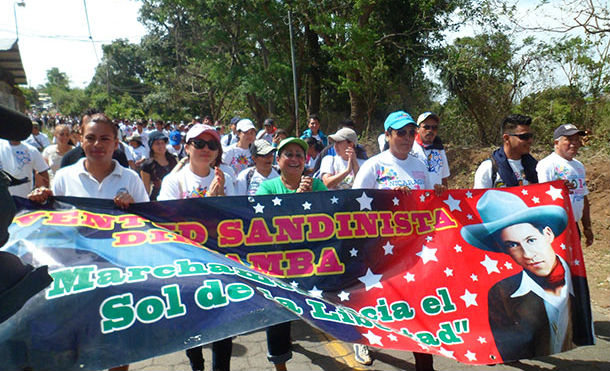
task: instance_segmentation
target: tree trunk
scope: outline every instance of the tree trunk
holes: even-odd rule
[[[350,119],[355,123],[356,127],[356,131],[361,132],[363,129],[365,118],[367,114],[367,109],[366,104],[363,98],[358,94],[351,90],[349,91],[350,103]]]

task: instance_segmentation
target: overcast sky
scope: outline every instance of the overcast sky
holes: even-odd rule
[[[28,81],[28,85],[36,87],[46,83],[46,71],[54,67],[67,74],[72,87],[85,87],[89,83],[102,56],[101,46],[119,38],[126,39],[133,43],[138,43],[146,31],[143,25],[137,21],[140,2],[133,0],[86,0],[92,37],[95,43],[95,49],[89,37],[84,0],[0,0],[0,39],[16,39],[15,17],[17,20],[21,57]],[[543,11],[530,11],[531,6],[539,0],[520,0],[519,5],[519,18],[525,24],[534,25],[547,24],[552,21],[552,16],[557,17],[552,5]],[[473,33],[472,28],[466,27],[461,33],[449,35],[447,40],[451,42],[455,37]],[[551,0],[551,4],[564,3],[560,0]],[[23,2],[27,5],[23,7],[16,5]]]
[[[27,77],[29,85],[34,87],[46,83],[46,71],[54,67],[68,74],[72,87],[85,87],[90,82],[98,62],[88,31],[83,0],[25,0],[25,7],[17,6],[21,1],[9,0],[0,0],[0,39],[16,39],[15,22],[15,11],[17,20],[21,58]],[[119,38],[127,39],[136,44],[146,32],[144,27],[137,20],[140,3],[132,0],[86,0],[89,22],[98,58],[102,58],[101,46]]]

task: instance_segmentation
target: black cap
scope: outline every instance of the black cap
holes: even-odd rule
[[[272,118],[269,118],[265,119],[265,120],[263,124],[264,126],[271,125],[269,126],[274,126],[274,120]]]
[[[0,323],[4,322],[20,310],[27,301],[52,283],[53,279],[48,273],[48,266],[43,266],[36,268],[28,264],[24,264],[17,256],[5,251],[0,251]]]
[[[32,123],[29,118],[21,113],[0,105],[0,138],[9,140],[20,141],[26,139],[30,134],[32,130]]]
[[[564,124],[555,129],[553,137],[554,141],[558,139],[562,136],[570,136],[576,134],[580,134],[578,135],[583,136],[586,134],[585,131],[578,129],[575,125],[568,123],[569,124]]]

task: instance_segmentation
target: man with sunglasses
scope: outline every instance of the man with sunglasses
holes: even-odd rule
[[[427,164],[429,175],[433,184],[443,184],[446,188],[448,185],[448,179],[450,172],[447,158],[442,141],[437,134],[439,128],[440,120],[439,116],[431,112],[426,112],[419,115],[417,122],[418,127],[412,152],[423,160]]]
[[[485,188],[494,188],[520,186],[529,184],[538,183],[538,178],[536,170],[537,160],[530,155],[530,150],[533,139],[533,134],[530,127],[532,120],[530,117],[517,114],[511,114],[504,119],[502,123],[502,129],[503,133],[502,137],[503,145],[492,153],[491,157],[481,163],[475,174],[474,185],[474,189]]]

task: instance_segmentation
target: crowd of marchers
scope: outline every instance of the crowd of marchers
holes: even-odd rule
[[[325,135],[319,115],[310,115],[303,136],[295,137],[277,127],[273,119],[266,119],[259,128],[249,118],[233,117],[225,134],[223,126],[211,117],[195,118],[188,124],[159,121],[153,122],[140,121],[132,122],[112,120],[103,113],[89,110],[75,123],[59,120],[54,124],[35,118],[31,136],[23,142],[0,140],[0,167],[22,183],[10,188],[10,194],[43,203],[52,195],[112,199],[118,207],[127,208],[131,203],[217,196],[279,194],[356,188],[369,189],[393,189],[408,193],[412,190],[429,189],[440,197],[449,187],[450,167],[441,138],[437,135],[442,119],[431,111],[420,114],[417,120],[403,110],[389,113],[379,136],[379,153],[372,155],[361,145],[353,122],[348,119],[338,123],[333,134]],[[530,153],[533,137],[530,117],[512,113],[501,122],[502,144],[477,168],[472,188],[502,188],[563,179],[569,189],[574,217],[587,246],[593,242],[584,166],[576,158],[585,133],[572,124],[560,124],[554,132],[554,152],[538,162]],[[290,322],[267,328],[268,359],[279,370],[284,370],[291,357]],[[229,370],[232,351],[232,337],[212,343],[213,370]],[[525,270],[537,252],[518,241],[505,249]],[[201,346],[186,350],[193,370],[204,370],[204,363]],[[432,355],[415,352],[416,370],[433,370]],[[366,346],[354,343],[354,356],[358,362],[369,365],[373,361]],[[44,126],[53,132],[50,139],[41,131]],[[543,281],[550,273],[540,273]],[[499,231],[498,239],[508,232]],[[557,337],[568,334],[553,334],[557,343]],[[115,369],[128,369],[126,364]]]

